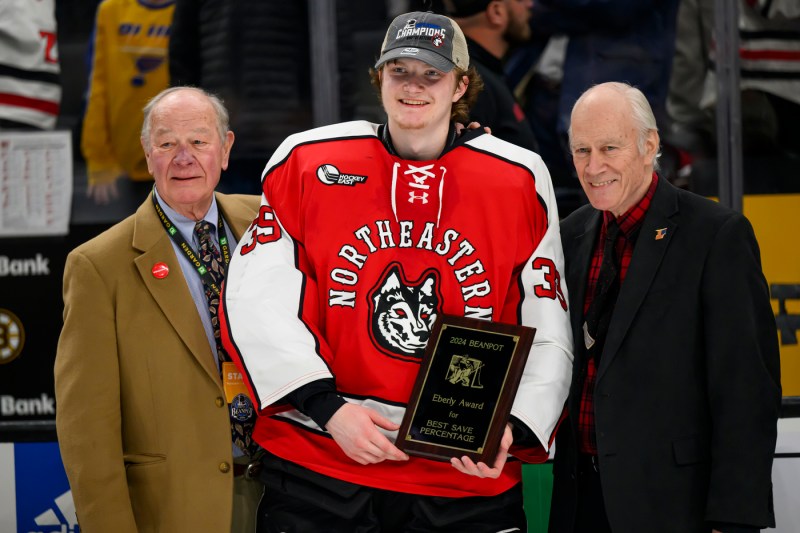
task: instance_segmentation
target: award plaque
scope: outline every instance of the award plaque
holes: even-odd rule
[[[493,465],[530,350],[535,332],[535,328],[492,322],[469,318],[444,315],[439,317],[434,325],[395,445],[406,453],[447,462],[453,457],[469,456],[473,461]]]

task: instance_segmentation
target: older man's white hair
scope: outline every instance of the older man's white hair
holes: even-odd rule
[[[637,88],[623,82],[608,82],[595,85],[583,93],[573,106],[573,114],[576,107],[582,103],[589,95],[599,88],[607,88],[615,91],[622,95],[629,104],[633,121],[638,133],[637,138],[637,146],[640,154],[644,154],[647,137],[650,131],[658,132],[657,122],[651,107],[645,95]],[[660,144],[659,149],[654,158],[653,165],[655,170],[659,169],[658,159],[661,155]],[[571,123],[568,132],[570,146],[572,146],[572,126]]]
[[[143,109],[144,114],[141,135],[141,139],[149,142],[150,138],[151,116],[153,111],[165,97],[177,92],[184,91],[192,91],[207,98],[215,111],[216,123],[220,140],[224,141],[229,128],[229,114],[222,101],[219,97],[200,88],[187,86],[175,86],[162,91],[150,99]]]

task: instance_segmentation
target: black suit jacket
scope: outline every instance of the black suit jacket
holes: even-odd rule
[[[708,523],[731,523],[764,527],[774,525],[771,485],[771,472],[781,395],[777,333],[766,282],[761,270],[759,249],[751,226],[743,215],[660,180],[638,237],[630,265],[615,306],[596,379],[594,398],[600,475],[609,522],[614,532],[709,533]],[[570,416],[557,433],[550,532],[571,532],[576,506],[577,419],[586,354],[581,325],[589,265],[602,219],[600,212],[586,205],[564,220],[561,227],[575,347],[573,379],[567,406]],[[656,230],[667,230],[662,239],[656,239]]]

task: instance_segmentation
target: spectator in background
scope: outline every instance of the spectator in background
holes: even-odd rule
[[[800,62],[797,57],[800,52],[800,3],[796,0],[740,0],[740,14],[739,21],[742,104],[742,122],[744,150],[751,153],[764,152],[768,154],[796,157],[800,157]],[[763,139],[753,139],[748,135],[760,124],[764,125],[758,130],[763,132]]]
[[[795,0],[739,0],[740,80],[742,115],[742,131],[743,151],[746,156],[788,156],[796,157],[800,155],[800,62],[796,59],[800,46],[800,3]],[[705,89],[700,107],[704,110],[713,112],[716,104],[716,79],[714,69],[708,68]],[[709,50],[712,62],[716,59],[713,44]]]
[[[573,174],[567,135],[572,107],[580,95],[592,85],[609,81],[626,82],[640,89],[646,96],[661,128],[667,125],[665,105],[674,50],[676,16],[679,0],[537,0],[534,5],[530,23],[534,35],[541,37],[548,35],[568,39],[558,45],[567,47],[557,55],[564,55],[561,80],[538,80],[518,88],[530,119],[534,121],[534,131],[543,147],[550,148],[541,152],[552,173],[555,186],[568,185],[566,173]],[[519,67],[525,70],[536,68],[537,54],[528,57],[528,66]],[[538,52],[542,46],[538,42],[531,45]]]
[[[714,159],[716,130],[714,110],[701,107],[711,65],[712,32],[714,23],[714,0],[681,0],[677,15],[675,49],[666,106],[670,124],[659,133],[676,151],[678,158],[674,184],[698,192],[698,178],[703,172],[696,172],[698,168],[704,169],[713,166],[713,178],[716,192],[717,179],[716,164]]]
[[[81,149],[87,165],[88,181],[87,194],[98,204],[107,204],[118,197],[117,179],[132,179],[134,195],[143,199],[149,191],[153,182],[139,143],[139,126],[142,117],[141,110],[147,101],[168,86],[167,54],[174,0],[104,0],[98,5],[93,43],[88,102],[82,126]]]
[[[61,100],[61,91],[56,33],[55,0],[3,0],[0,4],[0,130],[52,130],[55,126]]]
[[[56,421],[59,443],[82,531],[89,533],[184,532],[251,533],[262,485],[248,475],[248,458],[239,444],[232,441],[232,419],[226,397],[229,390],[220,377],[220,366],[225,360],[215,338],[216,309],[211,274],[203,274],[196,265],[209,259],[195,233],[201,227],[211,227],[211,245],[220,246],[223,256],[234,247],[257,213],[258,197],[230,196],[214,193],[234,140],[223,105],[196,88],[177,88],[161,92],[146,107],[140,142],[156,185],[135,214],[69,253],[64,272],[64,325],[59,339],[55,367]]]
[[[175,85],[191,85],[201,87],[219,96],[230,110],[231,128],[236,132],[237,141],[231,155],[229,167],[223,174],[219,189],[226,192],[260,193],[260,176],[270,155],[288,135],[312,127],[310,91],[308,11],[305,1],[257,0],[242,0],[231,2],[212,0],[177,0],[170,44],[170,84]]]
[[[577,174],[590,202],[560,222],[575,348],[573,375],[567,406],[569,417],[557,432],[550,525],[550,533],[646,532],[651,533],[744,533],[775,525],[771,476],[781,398],[780,365],[776,324],[753,230],[746,217],[715,202],[676,188],[653,172],[660,148],[656,121],[642,92],[623,83],[605,83],[589,89],[575,104],[570,127],[570,142]]]
[[[695,153],[707,153],[714,150],[710,139],[714,136],[715,126],[712,111],[701,107],[704,92],[711,66],[711,58],[714,0],[681,0],[677,16],[676,31],[676,45],[666,106],[670,119],[669,135],[681,147]]]
[[[510,88],[503,71],[503,61],[511,48],[529,40],[531,30],[528,23],[533,0],[444,0],[446,11],[459,25],[466,36],[471,62],[476,68],[484,83],[484,87],[470,113],[471,119],[491,128],[492,134],[504,140],[533,151],[538,151],[537,142],[526,116]]]
[[[744,192],[752,193],[797,192],[800,188],[795,169],[795,162],[800,152],[800,64],[795,57],[800,45],[800,3],[793,0],[739,0],[739,52],[742,150],[744,169]],[[716,195],[718,182],[715,157],[717,144],[715,118],[717,98],[716,57],[713,33],[713,0],[682,0],[679,12],[677,42],[668,102],[671,124],[670,141],[681,150],[686,164],[682,169],[690,189],[706,195]]]

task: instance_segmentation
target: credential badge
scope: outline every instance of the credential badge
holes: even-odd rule
[[[239,394],[235,396],[230,405],[231,417],[240,422],[245,422],[251,419],[255,413],[253,405],[248,396],[244,394]]]

